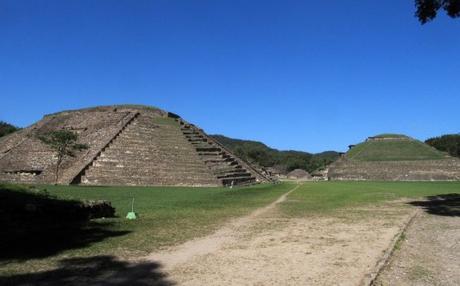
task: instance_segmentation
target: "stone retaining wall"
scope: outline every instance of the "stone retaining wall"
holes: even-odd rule
[[[354,161],[343,158],[329,166],[328,180],[370,180],[393,181],[445,181],[460,180],[460,160],[455,158],[439,160],[425,160],[403,161]]]

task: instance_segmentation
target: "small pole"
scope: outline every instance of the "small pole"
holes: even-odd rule
[[[134,211],[134,196],[132,199],[131,208],[131,212],[128,212],[127,216],[126,217],[127,219],[132,220],[137,218],[136,213]]]

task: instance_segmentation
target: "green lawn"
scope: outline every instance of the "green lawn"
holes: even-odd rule
[[[369,205],[375,205],[386,201],[404,198],[410,198],[417,199],[427,196],[456,193],[460,193],[460,182],[307,182],[294,192],[290,194],[289,199],[281,205],[283,212],[291,216],[304,216],[322,214],[328,214],[341,209]]]
[[[114,238],[99,245],[90,247],[89,251],[112,251],[117,248],[117,253],[124,252],[141,252],[145,254],[163,246],[167,246],[181,242],[193,237],[205,235],[229,218],[243,215],[274,200],[293,186],[288,184],[280,185],[261,185],[243,188],[198,188],[176,187],[103,187],[47,186],[49,193],[58,197],[68,199],[99,199],[111,201],[116,210],[118,218],[101,220],[105,222],[109,221],[114,223],[113,229],[119,231],[131,231],[128,235]],[[135,198],[134,209],[139,215],[139,219],[131,221],[125,219],[126,214],[131,208],[131,199]]]

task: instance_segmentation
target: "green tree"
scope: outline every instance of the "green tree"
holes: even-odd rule
[[[416,15],[421,23],[424,24],[432,20],[436,17],[439,10],[442,9],[446,11],[447,15],[453,18],[460,17],[460,0],[415,0],[416,10]]]
[[[55,183],[57,184],[59,177],[59,170],[63,161],[65,157],[75,157],[75,151],[79,151],[88,148],[88,146],[84,144],[77,143],[78,137],[76,133],[66,130],[58,130],[56,131],[52,131],[42,135],[37,136],[41,141],[49,146],[56,152],[57,160],[55,170]]]

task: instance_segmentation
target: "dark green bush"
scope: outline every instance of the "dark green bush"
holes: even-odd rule
[[[441,151],[449,153],[451,156],[460,157],[460,134],[450,134],[446,135],[443,135],[439,137],[437,137],[431,138],[425,141],[425,143]]]
[[[11,133],[15,132],[15,131],[19,130],[19,128],[15,126],[10,124],[3,121],[0,121],[0,137],[2,137]]]

